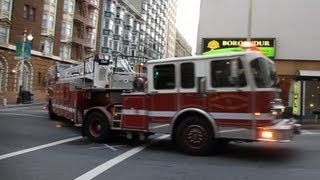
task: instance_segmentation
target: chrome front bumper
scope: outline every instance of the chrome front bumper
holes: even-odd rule
[[[283,119],[274,125],[265,127],[258,127],[257,130],[257,140],[260,141],[283,142],[290,142],[295,134],[300,134],[301,125],[296,123],[296,120],[294,119]]]

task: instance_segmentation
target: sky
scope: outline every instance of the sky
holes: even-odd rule
[[[196,50],[196,46],[197,34],[199,15],[200,3],[201,0],[177,0],[177,20],[176,18],[177,27],[179,31],[184,37],[191,46],[192,48],[192,54],[194,54]]]

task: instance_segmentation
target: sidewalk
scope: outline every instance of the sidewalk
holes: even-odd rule
[[[23,107],[33,106],[42,105],[46,105],[47,103],[47,101],[39,101],[35,102],[26,104],[8,104],[4,106],[5,105],[0,105],[0,109],[8,108]]]
[[[37,101],[39,102],[35,102],[27,104],[9,104],[5,106],[1,105],[0,104],[0,109],[8,108],[23,107],[31,106],[42,105],[46,105],[47,103],[47,101]],[[312,121],[308,120],[302,120],[301,129],[320,129],[320,124],[318,124],[311,120]],[[297,124],[299,121],[300,120],[297,120]]]

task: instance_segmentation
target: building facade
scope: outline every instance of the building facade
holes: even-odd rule
[[[61,48],[61,55],[65,56],[61,56],[67,59],[70,58],[74,60],[81,61],[93,56],[96,52],[97,32],[98,21],[99,13],[99,4],[100,0],[86,0],[82,1],[72,0],[64,0],[64,14],[61,25],[65,29],[62,31],[64,34],[63,45]],[[70,48],[70,39],[71,41],[71,56],[69,56]]]
[[[35,101],[46,99],[47,91],[46,93],[47,73],[49,68],[56,63],[78,63],[79,58],[71,60],[71,50],[73,45],[76,44],[73,40],[74,33],[73,28],[76,18],[73,20],[76,4],[82,2],[73,0],[47,0],[39,1],[27,0],[23,1],[5,0],[0,0],[0,15],[0,104],[11,103],[16,103],[21,91],[27,91],[32,93]],[[32,34],[33,39],[29,42],[25,37]],[[29,57],[25,58],[27,48],[30,52]],[[22,57],[17,53],[22,49]],[[85,2],[95,2],[90,0]],[[18,45],[22,43],[22,48]]]
[[[180,57],[191,56],[192,54],[192,49],[191,47],[185,39],[177,29],[176,34],[175,49],[175,53],[174,57]]]
[[[175,14],[168,16],[168,13],[175,13],[176,0],[44,0],[40,1],[27,0],[23,1],[7,0],[0,0],[0,104],[11,103],[16,103],[21,91],[27,91],[32,93],[34,101],[46,100],[47,93],[46,88],[48,76],[47,73],[51,66],[57,63],[77,64],[98,53],[102,53],[108,55],[112,58],[120,55],[128,57],[140,57],[139,60],[157,59],[165,57],[166,47],[166,43],[167,37],[175,37],[175,35],[166,35],[166,33],[176,33],[167,30],[166,26],[174,25]],[[26,37],[31,34],[33,38],[30,42]],[[169,1],[171,10],[167,10]],[[30,49],[30,55],[25,56]],[[168,17],[170,17],[170,23],[167,22]]]
[[[287,106],[294,108],[299,107],[301,102],[301,113],[297,113],[307,118],[315,117],[312,112],[320,108],[320,93],[316,90],[320,88],[319,78],[314,76],[310,75],[311,78],[299,78],[299,73],[297,74],[300,70],[307,70],[311,73],[320,69],[320,58],[317,45],[320,40],[320,34],[318,31],[320,28],[320,21],[314,21],[312,17],[318,17],[320,13],[317,8],[320,7],[320,1],[286,0],[279,1],[275,0],[262,0],[256,1],[248,0],[244,1],[232,0],[218,1],[220,0],[202,0],[201,4],[196,53],[200,54],[208,50],[208,44],[208,39],[218,42],[224,41],[226,46],[230,46],[244,39],[248,38],[255,39],[258,46],[272,52],[269,57],[275,61],[282,91],[282,98]],[[297,101],[294,100],[293,87],[297,79],[303,79],[300,92],[303,92]],[[270,38],[273,43],[269,43]],[[294,103],[299,101],[298,105]]]
[[[104,0],[101,4],[103,11],[101,14],[100,33],[100,43],[98,43],[99,48],[99,52],[107,55],[111,58],[121,55],[130,59],[135,60],[139,59],[145,61],[149,59],[156,59],[164,57],[166,15],[167,11],[167,0],[135,0],[131,1],[123,0]]]
[[[168,0],[168,7],[167,9],[168,13],[166,23],[166,31],[165,36],[166,34],[165,52],[165,56],[166,58],[171,57],[175,57],[176,41],[177,37],[176,32],[177,34],[176,23],[176,17],[177,11],[176,13],[177,7],[177,0]]]

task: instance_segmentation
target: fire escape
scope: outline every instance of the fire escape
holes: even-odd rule
[[[83,61],[86,57],[91,56],[95,48],[95,43],[91,42],[89,37],[88,36],[89,32],[96,28],[95,22],[94,22],[92,18],[90,18],[90,13],[92,16],[92,12],[98,8],[97,0],[76,0],[76,6],[74,18],[74,28],[72,41],[74,45],[73,46],[74,53],[72,59]]]

